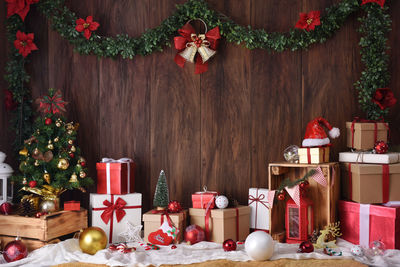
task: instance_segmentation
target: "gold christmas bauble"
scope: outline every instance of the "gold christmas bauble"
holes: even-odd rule
[[[64,170],[68,169],[69,165],[69,164],[68,160],[64,158],[60,158],[58,162],[57,167],[62,170]]]
[[[77,180],[77,176],[74,172],[71,176],[70,180],[68,181],[71,183],[79,181]]]
[[[86,173],[84,171],[80,171],[79,175],[81,179],[82,178],[85,178],[86,177]]]
[[[89,227],[84,230],[80,233],[79,240],[79,245],[82,250],[82,252],[92,255],[96,254],[97,251],[101,250],[106,248],[107,243],[108,243],[106,234],[101,228],[97,227]]]
[[[48,144],[47,148],[51,150],[54,149],[54,145],[50,143],[51,144]]]
[[[70,150],[72,151],[70,152],[75,152],[76,150],[75,146],[72,146]]]
[[[35,160],[34,165],[35,166],[39,166],[40,165],[38,160]]]
[[[71,140],[68,140],[68,144],[72,145],[73,144],[73,140],[69,139]]]
[[[51,181],[51,177],[49,173],[47,173],[47,171],[43,174],[43,178],[49,185]]]
[[[61,123],[57,122],[55,123],[56,127],[60,127],[61,125]]]
[[[72,130],[68,130],[67,133],[68,135],[72,135],[73,131]]]
[[[54,138],[54,142],[58,142],[59,141],[59,137],[55,137],[57,138]]]
[[[19,154],[26,157],[27,155],[28,157],[28,151],[26,147],[23,148],[23,149],[19,151]]]

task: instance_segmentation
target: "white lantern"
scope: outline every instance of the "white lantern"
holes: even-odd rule
[[[13,196],[13,186],[10,178],[13,172],[13,170],[10,165],[4,163],[5,157],[6,159],[6,154],[2,152],[0,152],[0,204],[4,202],[12,202]]]

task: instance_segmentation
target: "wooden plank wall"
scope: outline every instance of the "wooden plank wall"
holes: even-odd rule
[[[33,8],[27,19],[28,28],[35,33],[35,40],[40,50],[33,53],[28,69],[32,75],[31,86],[35,98],[51,87],[60,88],[69,103],[69,118],[80,123],[78,143],[89,163],[90,176],[95,177],[95,162],[104,157],[134,157],[139,166],[136,175],[136,191],[143,193],[144,210],[150,209],[159,171],[163,168],[167,173],[171,199],[181,200],[185,206],[189,206],[191,193],[200,190],[203,185],[246,204],[248,187],[267,187],[267,163],[283,160],[282,150],[290,144],[300,145],[307,122],[317,116],[323,116],[344,131],[345,121],[362,114],[358,109],[356,93],[352,85],[358,78],[362,69],[359,53],[356,15],[352,16],[338,33],[324,44],[314,45],[307,51],[272,53],[262,50],[251,51],[223,40],[217,54],[210,62],[209,72],[195,76],[193,66],[189,64],[182,70],[172,61],[176,52],[172,47],[148,56],[125,60],[98,59],[94,56],[82,56],[73,52],[73,48],[48,26],[47,21]],[[105,35],[127,33],[132,36],[139,36],[145,29],[155,27],[175,10],[175,4],[185,1],[162,0],[70,1],[66,4],[82,18],[92,14],[100,24],[99,33]],[[280,0],[206,0],[211,7],[227,15],[239,23],[273,31],[285,31],[295,25],[299,13],[323,9],[340,0],[304,0],[300,1]],[[394,48],[391,53],[392,88],[399,99],[400,78],[394,75],[400,71],[399,50]],[[391,48],[399,47],[399,39],[395,34],[400,26],[400,1],[392,1],[393,32],[390,37]],[[392,140],[399,145],[400,132],[397,126],[400,122],[400,109],[398,104],[392,113]],[[345,137],[334,142],[333,160],[337,160],[337,152],[345,150]],[[1,134],[1,150],[10,151],[9,144],[10,136]],[[3,72],[5,53],[4,45],[0,52],[0,67]],[[2,111],[0,122],[3,128],[7,125],[7,115]],[[4,44],[4,27],[0,27],[0,42]],[[0,17],[3,25],[5,14],[2,10]],[[0,80],[0,85],[4,88],[4,81]]]

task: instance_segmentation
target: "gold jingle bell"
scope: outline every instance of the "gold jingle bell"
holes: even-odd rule
[[[25,146],[23,149],[19,151],[19,154],[26,157],[28,156],[28,150]]]
[[[59,137],[55,137],[57,138],[54,138],[54,142],[58,142],[59,141]]]
[[[73,140],[69,139],[71,140],[68,140],[68,144],[72,145],[73,144]]]
[[[84,171],[80,171],[79,175],[81,179],[82,178],[85,178],[86,177],[86,173]]]
[[[35,166],[39,166],[40,165],[38,160],[35,160],[34,165]]]
[[[50,143],[49,143],[47,147],[47,148],[51,150],[54,149],[54,145]]]
[[[74,172],[71,176],[70,180],[68,181],[71,183],[77,182],[78,180],[77,181],[77,176]]]
[[[51,181],[51,177],[50,174],[46,171],[45,172],[43,175],[43,178],[49,185]]]
[[[72,146],[70,150],[72,151],[70,152],[75,152],[76,151],[76,147],[74,146]]]
[[[64,170],[68,169],[69,165],[69,164],[68,160],[64,158],[60,158],[58,162],[57,167],[62,170]]]

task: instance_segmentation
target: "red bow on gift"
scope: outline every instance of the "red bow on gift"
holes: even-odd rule
[[[208,64],[207,60],[215,54],[218,43],[218,39],[221,38],[218,26],[209,31],[204,34],[197,35],[193,27],[187,22],[182,28],[178,30],[178,31],[181,36],[174,37],[175,48],[180,51],[176,55],[174,59],[177,65],[183,68],[186,61],[194,63],[194,59],[196,58],[195,74],[200,74],[208,70]]]
[[[104,223],[108,224],[113,215],[114,210],[115,211],[117,220],[117,222],[120,222],[122,219],[126,214],[126,213],[124,210],[124,208],[127,203],[123,199],[119,198],[118,198],[115,203],[116,204],[113,204],[107,200],[104,200],[103,204],[108,207],[102,212],[101,217],[104,222]]]

